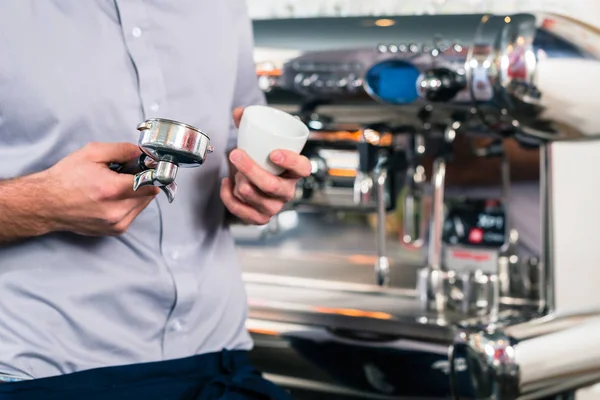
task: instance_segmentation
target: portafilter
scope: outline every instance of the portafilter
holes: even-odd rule
[[[200,130],[190,125],[167,119],[153,118],[140,123],[137,128],[140,132],[138,145],[142,152],[141,156],[124,164],[111,164],[110,168],[117,172],[135,174],[133,190],[137,190],[141,187],[152,185],[159,187],[167,196],[169,203],[173,202],[177,191],[176,176],[179,168],[191,168],[200,166],[204,163],[208,154],[213,152],[213,147],[210,143],[210,137]]]

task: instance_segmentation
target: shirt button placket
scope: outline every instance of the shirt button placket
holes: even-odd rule
[[[142,0],[117,0],[122,29],[128,51],[138,75],[139,91],[144,118],[149,117],[160,110],[166,112],[165,92],[163,76],[159,61],[151,40],[152,32],[147,28],[151,25],[147,15],[147,7]],[[174,297],[175,304],[169,316],[164,332],[162,345],[163,357],[168,358],[175,358],[189,356],[190,346],[187,339],[187,320],[193,306],[197,287],[195,278],[189,265],[181,265],[181,252],[172,252],[166,266],[172,277],[176,293]],[[164,253],[168,258],[170,253]],[[164,241],[161,246],[165,245]]]
[[[186,340],[188,336],[187,325],[189,317],[196,299],[197,287],[197,281],[190,266],[185,264],[181,264],[176,262],[169,262],[177,293],[177,300],[168,322],[163,343],[163,353],[166,358],[182,358],[190,355]]]
[[[151,40],[145,38],[151,36],[151,32],[147,31],[149,25],[146,13],[147,6],[140,0],[128,0],[126,1],[117,1],[121,18],[125,40],[132,60],[135,65],[138,76],[140,95],[142,102],[142,106],[145,118],[155,117],[159,110],[165,111],[163,101],[165,93],[162,72]]]

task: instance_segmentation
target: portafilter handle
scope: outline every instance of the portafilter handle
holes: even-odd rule
[[[145,154],[141,154],[140,156],[123,164],[112,163],[108,166],[112,170],[119,173],[135,175],[133,189],[134,191],[143,186],[154,185],[160,187],[167,197],[169,203],[173,203],[177,190],[177,185],[175,181],[175,175],[172,175],[172,179],[164,176],[160,178],[156,172],[157,170],[162,171],[168,170],[165,166],[159,164],[166,164],[163,162],[158,162],[149,157]],[[174,170],[176,174],[177,169]]]
[[[145,154],[141,154],[140,156],[129,161],[123,164],[114,163],[110,163],[109,167],[112,171],[125,174],[132,174],[134,175],[143,171],[149,168],[154,168],[154,166],[147,165],[154,161]]]

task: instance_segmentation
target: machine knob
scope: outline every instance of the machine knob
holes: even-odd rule
[[[328,174],[328,167],[325,159],[317,155],[309,157],[311,165],[311,175],[298,181],[296,187],[295,200],[307,200],[311,198],[316,190],[317,190],[324,184]]]
[[[466,87],[466,80],[464,75],[461,75],[449,69],[443,68],[439,68],[430,70],[422,74],[417,81],[417,88],[420,95],[428,101],[437,102],[446,102],[454,98],[458,92]]]

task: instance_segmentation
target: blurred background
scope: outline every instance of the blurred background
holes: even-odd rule
[[[600,150],[591,146],[587,162],[574,146],[561,147],[558,140],[600,135],[596,83],[600,77],[600,0],[247,0],[254,23],[257,79],[270,104],[294,114],[312,130],[304,153],[313,163],[313,175],[300,183],[292,205],[264,227],[233,227],[244,270],[250,304],[249,328],[255,339],[254,361],[272,380],[291,389],[299,399],[430,399],[445,398],[573,400],[600,400],[600,362],[595,361],[600,344],[589,340],[600,332],[595,250],[589,241],[600,221],[597,208],[577,201],[600,194],[592,166]],[[452,373],[447,347],[459,329],[480,331],[455,359]],[[444,309],[439,311],[428,265],[443,264]],[[432,252],[431,229],[442,239]],[[562,206],[561,213],[547,206],[549,197]],[[550,151],[558,161],[547,162]],[[436,191],[436,181],[447,191]],[[594,211],[576,213],[585,206]]]
[[[360,0],[248,0],[251,16],[256,19],[318,17],[336,17],[378,15],[458,14],[463,13],[483,13],[487,12],[505,14],[536,11],[553,12],[571,16],[591,24],[598,24],[598,15],[600,15],[600,2],[585,0],[506,0],[502,1],[488,0],[379,0],[366,1]]]

